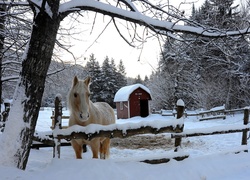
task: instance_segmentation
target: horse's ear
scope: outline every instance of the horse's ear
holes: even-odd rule
[[[87,77],[84,81],[87,86],[89,86],[91,82],[91,78],[89,77]]]
[[[73,86],[74,86],[78,83],[78,79],[76,75],[73,80]]]

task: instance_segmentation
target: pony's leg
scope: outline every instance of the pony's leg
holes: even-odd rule
[[[76,158],[78,159],[82,159],[82,154],[83,150],[82,145],[78,144],[79,143],[75,140],[71,140],[71,144],[74,149]]]
[[[100,158],[103,159],[108,159],[110,154],[110,140],[111,139],[107,138],[101,143],[100,150]]]
[[[91,140],[90,146],[92,151],[93,158],[98,158],[98,154],[100,146],[100,139],[98,138],[94,138],[96,139]]]

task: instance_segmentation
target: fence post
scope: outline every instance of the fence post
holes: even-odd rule
[[[180,98],[177,102],[176,106],[177,116],[176,118],[177,120],[183,117],[184,113],[185,105],[183,100],[181,99]],[[177,152],[178,151],[178,147],[181,146],[181,142],[182,138],[175,138],[175,150],[173,151]],[[184,131],[183,130],[184,125],[183,127],[176,130],[176,133],[180,133]]]
[[[249,123],[249,110],[250,109],[246,108],[245,107],[244,112],[243,124],[246,125]],[[247,135],[248,131],[246,130],[245,129],[242,133],[242,145],[247,145]],[[244,152],[248,152],[248,150],[244,150]]]
[[[55,121],[53,129],[55,130],[60,129],[62,129],[61,123],[62,121],[62,104],[61,102],[62,98],[60,94],[58,94],[55,99],[55,108],[54,121]],[[61,140],[56,138],[55,137],[54,142],[55,144],[53,148],[53,157],[54,159],[57,155],[57,158],[60,158],[60,152]]]

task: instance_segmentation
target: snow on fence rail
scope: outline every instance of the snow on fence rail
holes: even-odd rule
[[[145,134],[156,134],[168,132],[170,133],[173,132],[181,132],[183,129],[184,125],[183,118],[171,121],[162,121],[145,122],[135,123],[115,124],[107,125],[91,124],[85,127],[76,125],[70,127],[66,129],[57,129],[57,128],[53,131],[53,135],[51,135],[51,137],[55,137],[58,139],[77,139],[82,138],[87,140],[91,140],[94,138],[98,137],[117,138],[124,138],[136,135]]]
[[[35,140],[45,143],[47,143],[54,147],[53,153],[53,157],[57,157],[60,158],[60,146],[64,144],[63,140],[67,140],[81,138],[88,140],[98,137],[121,138],[125,138],[131,136],[142,134],[148,134],[169,133],[171,134],[171,138],[175,138],[175,154],[171,154],[168,158],[155,159],[145,160],[141,160],[141,162],[154,163],[152,164],[158,163],[167,162],[171,159],[182,160],[188,157],[189,155],[182,152],[177,152],[178,148],[181,144],[181,138],[198,136],[221,134],[240,132],[242,132],[242,145],[247,145],[247,138],[247,134],[250,129],[249,123],[249,108],[244,108],[244,120],[243,125],[234,125],[220,126],[208,128],[202,128],[193,130],[189,130],[183,131],[184,127],[184,119],[179,117],[183,117],[184,107],[181,108],[182,112],[181,114],[177,107],[177,119],[170,121],[161,121],[145,122],[135,123],[119,124],[115,124],[104,126],[103,125],[91,124],[85,127],[74,125],[76,126],[69,127],[63,130],[61,124],[62,116],[62,108],[60,98],[56,98],[55,103],[55,108],[53,133],[48,135],[52,140],[36,137],[35,136]],[[242,149],[247,153],[247,146]]]

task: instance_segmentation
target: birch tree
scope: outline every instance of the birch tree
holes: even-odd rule
[[[132,45],[138,39],[137,28],[143,25],[149,36],[163,35],[181,39],[183,33],[186,33],[214,38],[229,36],[235,36],[249,34],[250,30],[249,25],[239,30],[230,31],[204,27],[198,23],[193,26],[183,25],[190,21],[184,17],[182,13],[167,4],[161,4],[161,1],[152,3],[150,1],[142,0],[135,1],[125,0],[116,1],[110,0],[70,0],[66,1],[54,0],[29,0],[23,2],[29,5],[33,12],[33,19],[32,30],[26,50],[23,56],[22,65],[18,85],[15,92],[13,105],[11,109],[9,119],[6,125],[5,131],[2,136],[1,143],[1,157],[6,158],[5,162],[13,165],[21,169],[25,169],[28,159],[30,151],[30,146],[32,142],[32,137],[34,133],[42,98],[46,76],[52,57],[53,51],[61,21],[67,16],[72,13],[79,13],[83,11],[93,11],[110,17],[122,38]],[[132,35],[130,41],[125,37],[119,29],[117,21],[123,22],[125,26],[129,26],[128,29],[132,29]]]

